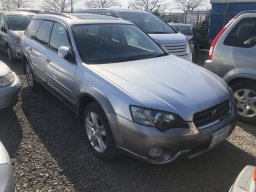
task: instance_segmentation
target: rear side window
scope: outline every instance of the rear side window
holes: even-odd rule
[[[37,34],[38,29],[42,22],[42,20],[32,20],[26,30],[25,35],[30,38],[35,38],[36,32]]]
[[[68,37],[68,35],[65,28],[62,24],[56,23],[55,22],[52,32],[50,42],[50,47],[55,50],[57,51],[59,47],[64,46],[71,48]]]
[[[224,41],[224,45],[238,47],[248,48],[252,47],[256,45],[256,18],[245,18],[238,22],[238,23],[231,31],[228,35]]]
[[[43,21],[39,28],[37,33],[36,36],[36,40],[43,44],[48,45],[50,37],[51,31],[53,26],[53,22],[49,21]]]

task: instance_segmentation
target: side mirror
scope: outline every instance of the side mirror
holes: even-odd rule
[[[60,57],[64,58],[69,54],[70,50],[70,48],[65,46],[62,46],[58,48],[58,52],[59,56],[62,56]]]
[[[77,62],[75,60],[75,58],[73,54],[72,55],[70,48],[65,46],[62,46],[58,48],[58,55],[63,58],[73,63]]]

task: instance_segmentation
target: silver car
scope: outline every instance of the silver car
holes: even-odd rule
[[[225,140],[234,128],[235,124],[236,111],[232,93],[226,83],[220,78],[204,69],[185,60],[164,52],[155,42],[142,31],[130,22],[109,16],[84,14],[82,19],[71,15],[50,15],[45,14],[35,16],[28,27],[22,39],[23,58],[24,68],[29,86],[33,89],[37,89],[40,83],[57,96],[72,109],[76,112],[86,133],[89,144],[96,155],[104,159],[112,159],[120,151],[126,152],[140,158],[156,164],[162,164],[170,162],[181,156],[187,156],[192,157],[209,150],[221,141]]]
[[[12,11],[0,11],[0,49],[1,49],[7,53],[9,61],[11,62],[15,59],[20,59],[21,55],[21,46],[20,48],[21,37],[24,33],[24,32],[28,25],[31,19],[35,14],[30,12]]]
[[[13,176],[12,170],[12,166],[9,155],[8,154],[5,148],[1,142],[0,143],[0,191],[3,192],[14,192],[16,191],[15,188]]]
[[[21,87],[21,83],[19,79],[15,73],[11,71],[9,67],[4,63],[1,60],[0,62],[0,111],[4,109],[9,108],[16,104],[16,103],[18,99],[18,95]]]
[[[256,11],[247,11],[239,14],[226,25],[215,38],[212,44],[209,55],[209,59],[205,63],[205,68],[206,68],[217,74],[225,80],[229,84],[233,91],[237,104],[238,112],[238,116],[242,121],[254,123],[256,122],[256,61],[255,52],[256,54]]]

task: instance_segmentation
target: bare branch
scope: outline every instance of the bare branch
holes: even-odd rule
[[[68,9],[71,5],[71,0],[44,0],[43,5],[43,7],[42,8],[46,11],[50,11],[63,12],[68,11]]]
[[[30,0],[0,0],[1,6],[2,4],[2,9],[5,10],[15,10],[15,9],[28,6],[29,3],[33,1]]]
[[[164,10],[165,9],[167,5],[165,2],[164,4],[162,0],[131,0],[129,3],[129,7],[136,10],[149,11],[149,12],[158,11],[162,9],[164,6]]]
[[[202,6],[202,4],[204,0],[175,0],[177,5],[179,9],[183,11],[183,12],[192,11],[196,10],[201,4]]]
[[[85,0],[85,6],[89,8],[108,8],[114,6],[120,6],[120,3],[118,1],[114,0]]]

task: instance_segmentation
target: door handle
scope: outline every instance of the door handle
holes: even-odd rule
[[[47,57],[46,62],[50,63],[52,61],[48,58]]]
[[[30,47],[27,49],[30,51],[32,51],[32,48]]]

